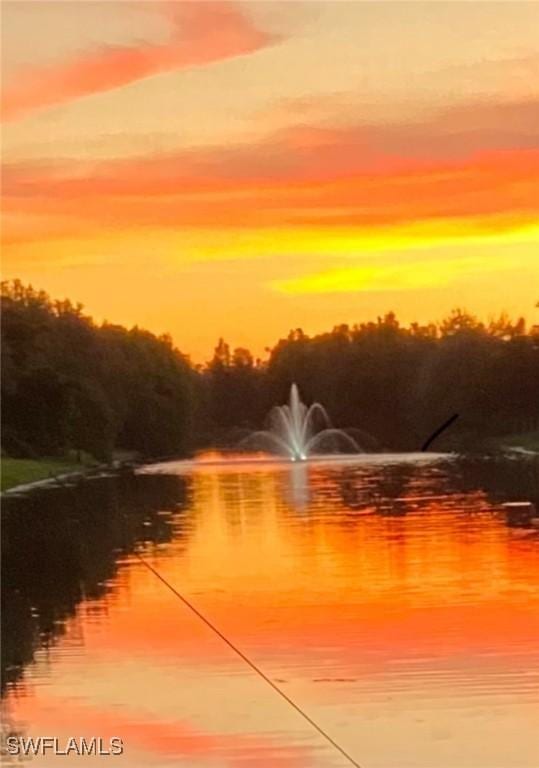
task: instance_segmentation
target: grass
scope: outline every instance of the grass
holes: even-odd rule
[[[2,491],[24,484],[46,479],[52,475],[81,471],[89,466],[89,462],[84,460],[80,463],[68,458],[18,459],[6,457],[1,458],[1,487]]]
[[[509,448],[520,448],[534,452],[539,452],[539,431],[509,434],[496,437],[490,437],[483,441],[482,447],[489,450],[501,450]]]
[[[534,451],[539,451],[539,431],[523,433],[505,436],[499,439],[499,444],[505,447],[521,447],[527,450]]]

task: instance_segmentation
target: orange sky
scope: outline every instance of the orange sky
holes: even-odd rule
[[[19,277],[56,295],[82,301],[94,317],[171,332],[178,346],[198,361],[208,358],[219,335],[259,353],[294,326],[316,333],[342,322],[358,322],[392,309],[405,321],[438,319],[457,304],[486,317],[503,309],[537,323],[539,212],[539,8],[536,3],[422,3],[47,2],[3,3],[3,277]]]

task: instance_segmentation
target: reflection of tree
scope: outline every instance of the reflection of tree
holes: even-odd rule
[[[481,489],[493,503],[499,503],[507,501],[531,501],[539,510],[539,459],[532,457],[520,457],[516,459],[492,457],[469,457],[456,465],[453,481],[456,487],[464,493]]]
[[[360,509],[365,506],[368,502],[365,492],[356,473],[351,470],[343,470],[337,481],[338,486],[343,505],[351,509]]]
[[[418,469],[412,465],[407,465],[402,464],[384,468],[380,476],[378,488],[379,497],[377,507],[380,513],[386,515],[404,515],[407,510],[405,499],[407,486]]]
[[[415,466],[407,464],[394,464],[376,469],[374,476],[372,467],[367,474],[362,468],[347,468],[343,470],[337,482],[343,505],[348,508],[356,510],[375,507],[377,511],[383,514],[404,514],[406,505],[394,502],[405,495],[405,490],[414,474],[417,470]],[[372,483],[375,476],[376,482]]]
[[[443,476],[439,478],[445,497],[449,499],[454,494],[473,494],[480,490],[493,505],[508,501],[517,502],[531,502],[539,511],[539,459],[533,457],[513,459],[494,457],[469,456],[460,460],[444,462]],[[354,510],[369,510],[385,516],[401,516],[429,501],[429,496],[423,496],[424,469],[419,465],[401,463],[365,470],[359,467],[345,467],[335,481],[344,507]],[[467,513],[472,514],[477,507],[466,506]],[[431,467],[428,471],[429,475],[437,470]],[[525,514],[522,519],[527,519]]]
[[[22,499],[11,497],[4,502],[2,527],[2,688],[19,677],[39,646],[48,646],[62,633],[65,620],[74,614],[78,603],[83,599],[96,601],[107,593],[107,584],[115,574],[119,555],[132,551],[138,542],[161,542],[170,540],[175,507],[185,499],[185,482],[183,478],[158,475],[127,475],[96,478],[75,489],[61,488],[48,489]],[[161,510],[171,510],[164,516]]]

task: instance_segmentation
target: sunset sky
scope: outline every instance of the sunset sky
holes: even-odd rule
[[[219,335],[258,354],[295,326],[313,334],[343,322],[359,322],[393,309],[403,322],[436,320],[458,305],[487,318],[503,309],[538,323],[539,275],[539,4],[535,2],[316,2],[21,2],[2,4],[3,278],[18,277],[57,296],[81,301],[94,318],[171,333],[177,345],[197,362],[209,358]]]

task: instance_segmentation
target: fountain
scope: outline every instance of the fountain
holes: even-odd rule
[[[341,429],[333,428],[326,410],[320,403],[315,403],[308,407],[301,401],[297,385],[292,383],[288,404],[273,407],[268,416],[268,429],[254,432],[242,441],[243,447],[248,444],[264,446],[294,461],[303,461],[325,445],[333,450],[338,446],[347,448],[340,452],[356,453],[362,450],[354,439]]]

